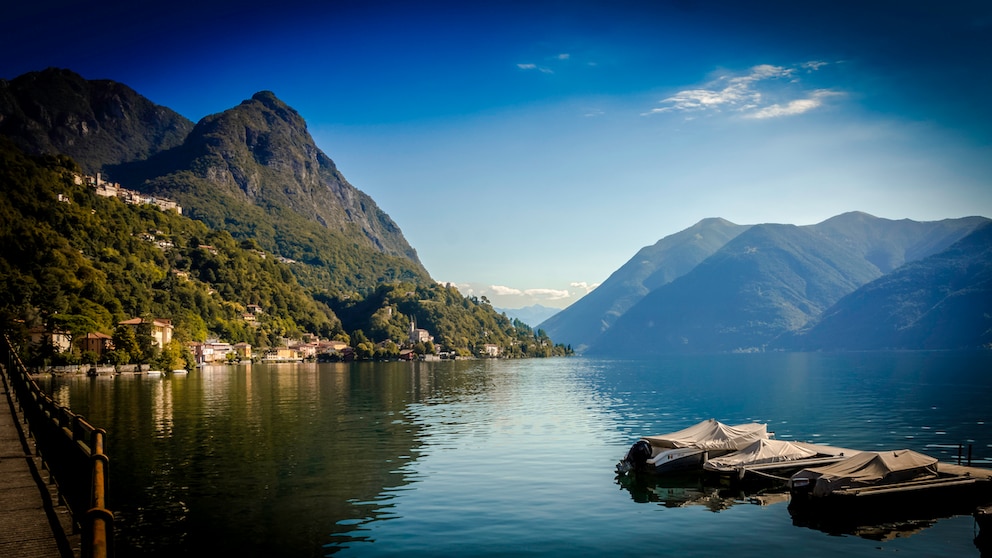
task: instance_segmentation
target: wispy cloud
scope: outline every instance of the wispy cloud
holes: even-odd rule
[[[545,66],[540,66],[536,64],[530,63],[520,63],[516,65],[519,69],[527,71],[536,71],[549,74],[554,73],[554,70]]]
[[[682,113],[688,118],[694,118],[700,114],[730,112],[749,118],[762,119],[790,116],[804,113],[822,106],[827,97],[841,94],[835,91],[821,89],[810,92],[803,90],[797,74],[799,69],[814,72],[825,66],[827,62],[809,61],[794,67],[788,67],[764,64],[752,67],[744,74],[728,74],[720,76],[703,87],[682,90],[660,101],[661,105],[641,114],[645,116],[664,113]]]
[[[494,294],[504,296],[521,295],[524,293],[519,289],[498,285],[491,285],[490,288]]]
[[[535,289],[525,289],[524,294],[532,297],[545,299],[548,300],[559,300],[571,297],[569,290],[550,289],[542,288],[537,288]]]
[[[535,71],[543,73],[552,74],[556,72],[551,66],[557,63],[570,60],[571,56],[569,53],[559,53],[559,54],[546,58],[546,64],[543,65],[529,62],[516,64],[518,69],[526,71]]]
[[[825,98],[832,96],[842,95],[841,93],[829,90],[818,90],[813,92],[810,97],[802,99],[793,100],[785,104],[774,104],[760,109],[744,116],[749,118],[760,119],[772,118],[795,115],[804,113],[822,106]]]
[[[500,285],[491,285],[490,289],[494,295],[505,296],[525,296],[547,300],[559,300],[571,297],[569,290],[544,288],[519,289]]]

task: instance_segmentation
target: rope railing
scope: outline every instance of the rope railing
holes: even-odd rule
[[[81,531],[81,550],[83,558],[113,558],[113,514],[106,506],[109,489],[109,458],[104,452],[106,431],[93,426],[83,417],[60,405],[41,389],[31,377],[13,347],[8,336],[4,334],[1,348],[6,354],[6,369],[9,380],[34,440],[36,451],[57,487],[60,497],[70,511],[74,526]]]

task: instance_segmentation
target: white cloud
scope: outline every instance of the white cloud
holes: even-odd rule
[[[752,67],[742,75],[729,74],[718,77],[705,87],[682,90],[660,101],[661,105],[641,114],[648,115],[671,112],[689,115],[696,113],[717,113],[725,111],[732,111],[750,118],[760,119],[801,114],[822,106],[824,97],[838,93],[827,90],[818,90],[811,93],[802,90],[800,80],[795,77],[796,68],[763,64]],[[826,62],[810,61],[799,66],[811,72],[825,66]]]
[[[498,296],[521,296],[547,300],[562,300],[572,296],[568,290],[544,288],[519,289],[500,285],[490,285],[490,289],[493,295]]]
[[[544,60],[550,65],[540,65],[533,63],[519,63],[515,65],[520,69],[527,71],[535,70],[542,73],[551,74],[555,73],[553,68],[548,66],[553,66],[556,62],[567,61],[572,57],[569,53],[560,53],[556,55],[547,57]]]
[[[582,290],[587,294],[599,286],[599,283],[595,283],[591,284],[584,282],[574,282],[570,283],[570,286]]]
[[[830,96],[840,95],[840,93],[827,90],[819,90],[813,92],[809,98],[793,100],[785,104],[774,104],[763,108],[747,115],[748,118],[760,119],[773,118],[801,114],[817,108],[823,105],[823,99]]]
[[[527,71],[536,70],[542,73],[546,73],[550,74],[555,72],[553,70],[547,67],[543,66],[539,66],[533,63],[518,63],[517,66],[519,69]]]
[[[490,288],[494,294],[502,296],[520,295],[525,294],[521,290],[514,288],[498,285],[491,285]]]
[[[540,288],[534,289],[527,289],[523,292],[528,296],[532,296],[536,298],[543,298],[549,300],[559,300],[569,298],[570,294],[568,290],[564,290]]]

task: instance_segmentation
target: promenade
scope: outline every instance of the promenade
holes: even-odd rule
[[[78,536],[72,537],[72,542],[65,535],[72,530],[67,508],[53,502],[50,486],[45,481],[48,472],[41,470],[39,460],[33,457],[31,440],[25,442],[26,426],[16,412],[16,407],[7,381],[0,381],[0,556],[7,558],[38,557],[71,558],[79,552]]]

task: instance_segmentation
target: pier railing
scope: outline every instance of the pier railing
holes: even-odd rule
[[[106,431],[93,426],[81,416],[58,404],[38,386],[29,374],[9,340],[4,333],[0,346],[3,352],[8,377],[35,443],[36,450],[57,486],[60,498],[64,501],[72,516],[74,527],[81,530],[81,550],[83,558],[113,558],[114,515],[106,506],[109,489],[109,459],[104,452]]]

